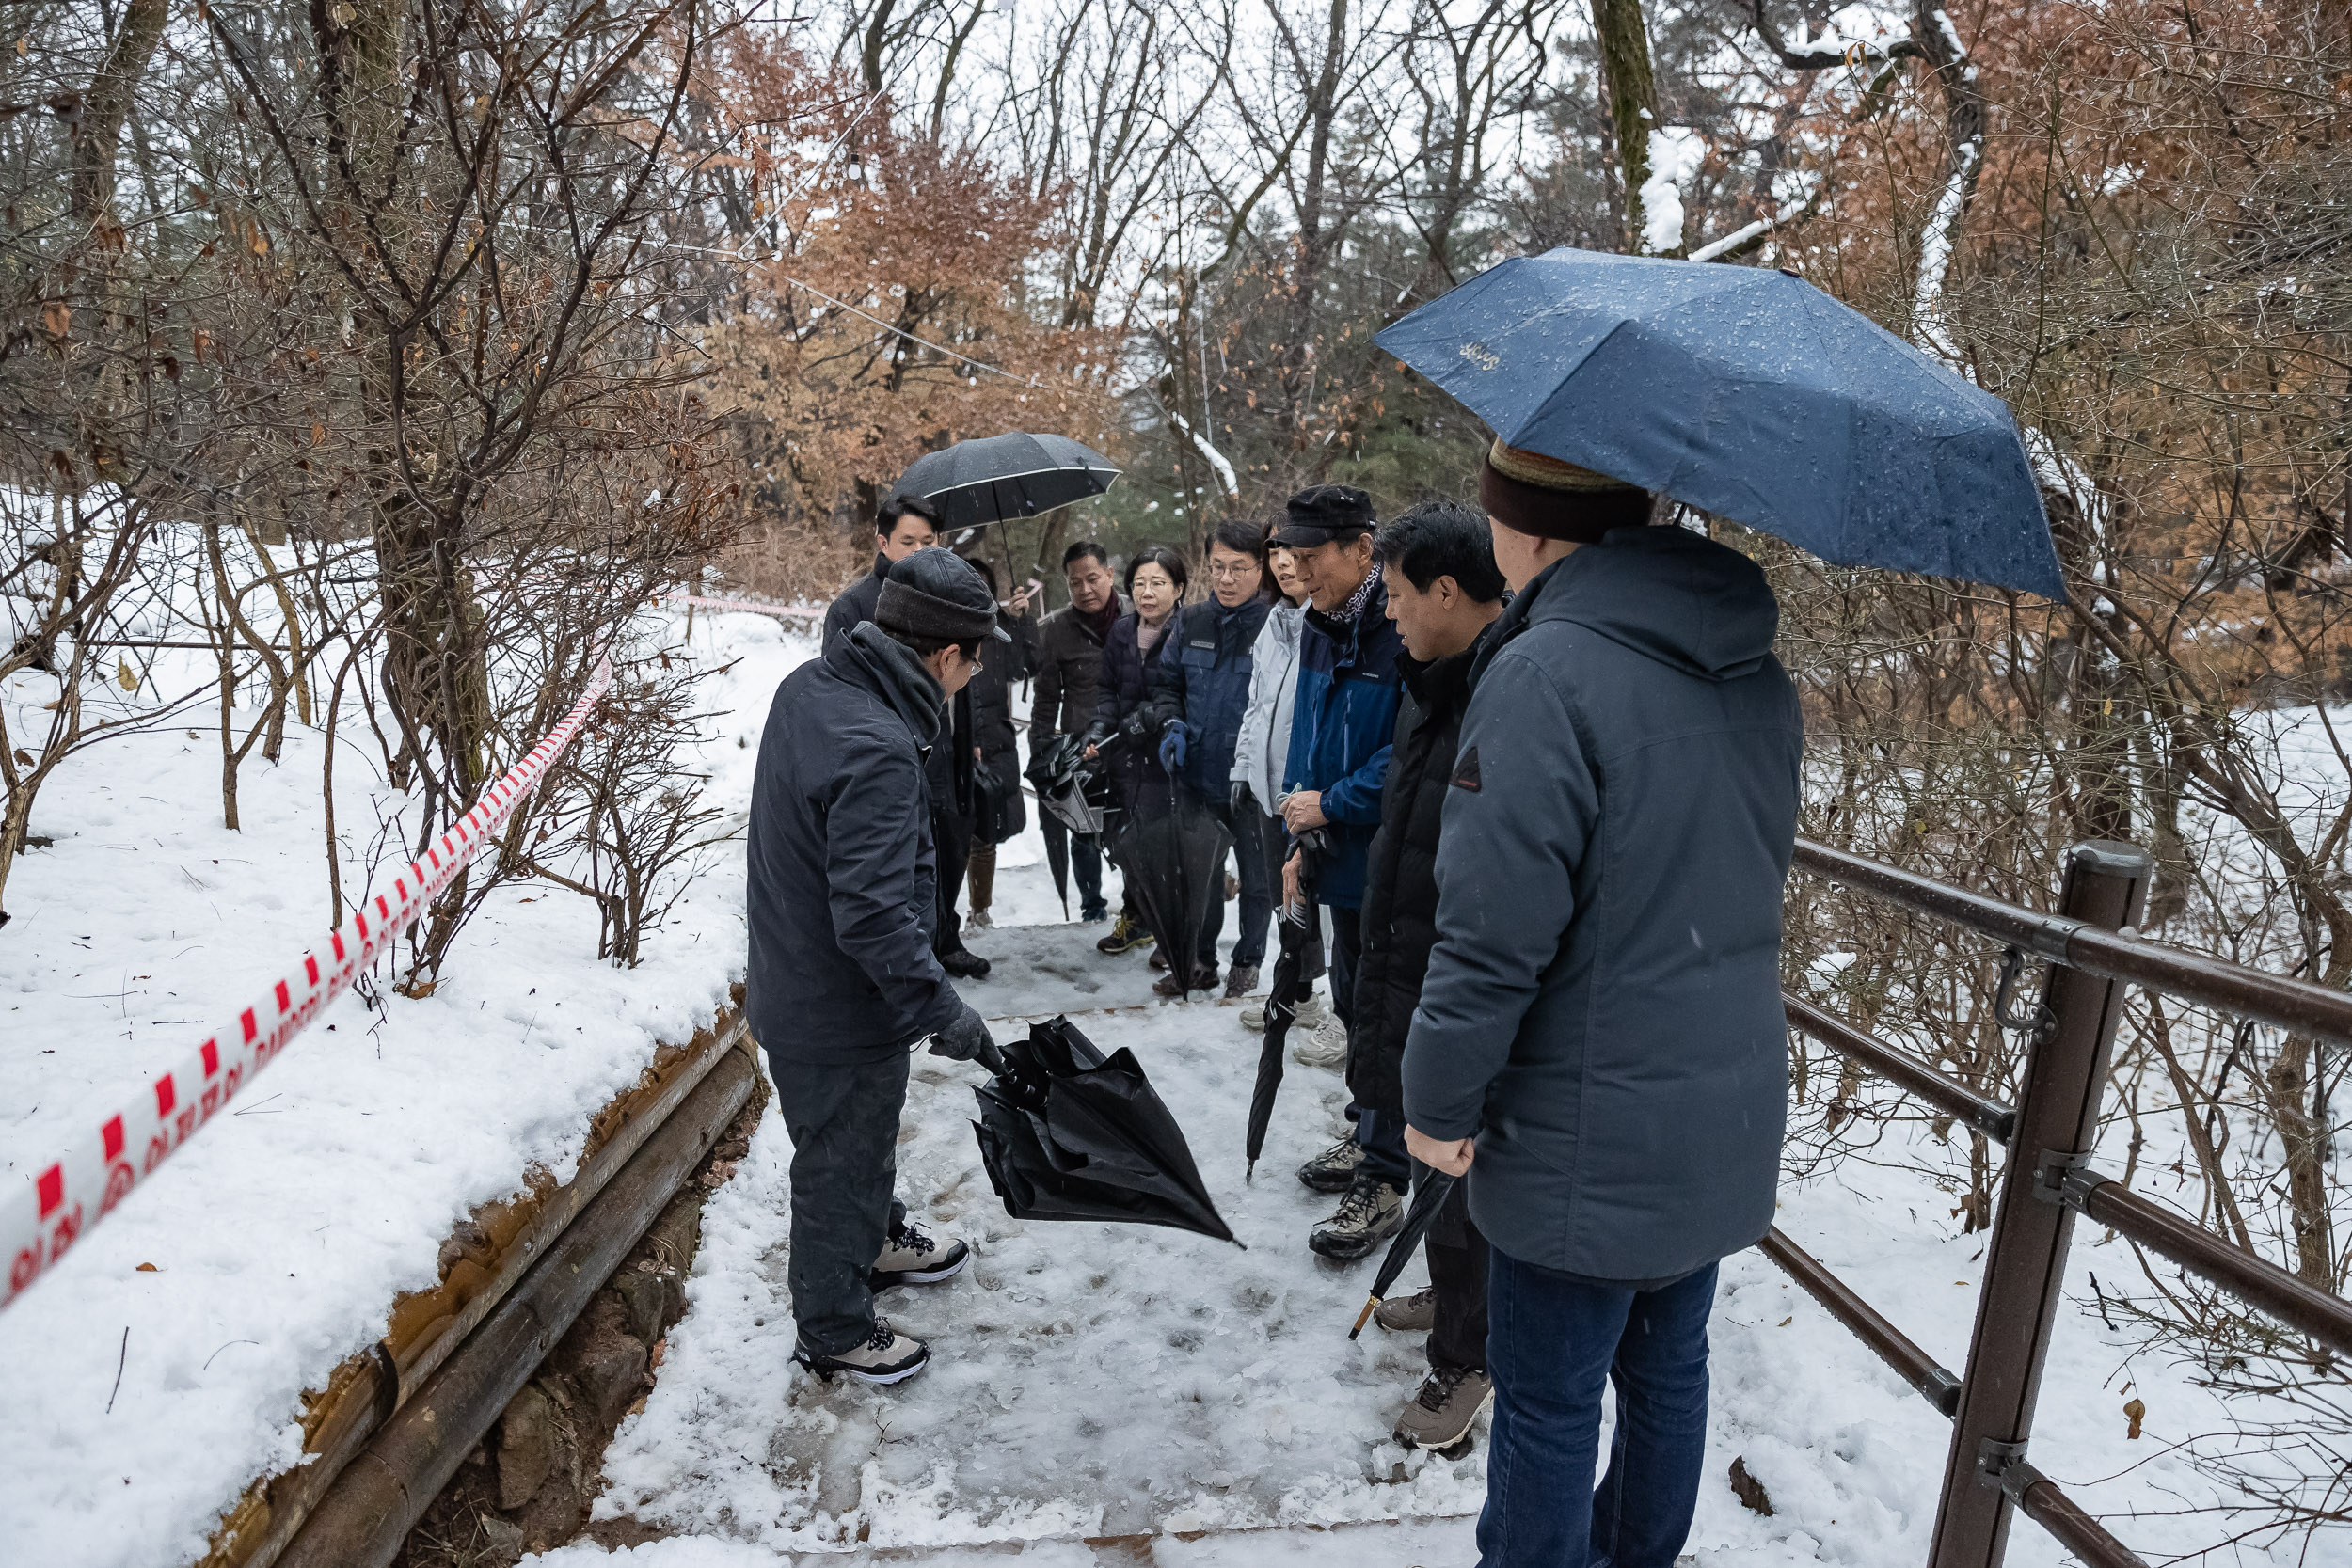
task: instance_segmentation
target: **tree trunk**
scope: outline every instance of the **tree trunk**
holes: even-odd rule
[[[1639,0],[1593,0],[1594,21],[1623,192],[1622,249],[1634,255],[1643,251],[1646,219],[1641,192],[1651,174],[1648,134],[1657,127],[1657,98],[1645,25]]]

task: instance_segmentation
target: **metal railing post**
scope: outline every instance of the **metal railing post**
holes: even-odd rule
[[[2028,1048],[2014,1134],[2010,1139],[1929,1560],[1931,1568],[1998,1568],[2004,1556],[2012,1510],[2007,1486],[2024,1459],[2064,1274],[2073,1212],[2058,1199],[2065,1176],[2090,1155],[2116,1028],[2128,991],[2125,984],[2062,966],[2063,940],[2052,958],[2045,1001],[2051,1015]],[[2137,925],[2153,862],[2138,846],[2102,840],[2071,849],[2061,909],[2065,917],[2110,930]]]

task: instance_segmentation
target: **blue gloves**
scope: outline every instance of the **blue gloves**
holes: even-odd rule
[[[1186,745],[1184,724],[1181,720],[1170,720],[1166,725],[1158,752],[1158,757],[1163,769],[1171,774],[1181,771],[1185,762]]]

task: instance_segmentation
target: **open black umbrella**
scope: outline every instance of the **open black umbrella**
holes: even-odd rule
[[[1218,872],[1232,841],[1230,832],[1194,795],[1170,777],[1167,792],[1145,787],[1106,842],[1106,852],[1123,873],[1125,888],[1168,964],[1169,973],[1189,988],[1196,967],[1207,957],[1195,951],[1209,900],[1222,896]]]
[[[1415,1194],[1405,1221],[1395,1234],[1372,1287],[1368,1300],[1349,1334],[1350,1340],[1356,1339],[1375,1307],[1381,1303],[1425,1234],[1459,1179],[1432,1170]]]
[[[1092,1220],[1159,1225],[1235,1241],[1206,1192],[1183,1132],[1125,1047],[1105,1058],[1066,1017],[1032,1026],[1029,1036],[981,1054],[993,1078],[977,1090],[981,1118],[974,1124],[991,1182],[1014,1218],[1049,1220]]]
[[[1318,924],[1312,898],[1313,879],[1325,839],[1320,830],[1310,830],[1297,838],[1300,854],[1300,897],[1295,905],[1286,904],[1279,911],[1276,925],[1279,948],[1264,1015],[1264,1030],[1246,1135],[1246,1181],[1254,1176],[1254,1166],[1262,1154],[1275,1097],[1283,1076],[1284,1047],[1288,1029],[1296,1018],[1295,996],[1323,970]]]
[[[1060,436],[1014,432],[961,442],[917,458],[900,476],[892,494],[920,497],[939,506],[944,527],[951,530],[1034,515],[1104,492],[1121,471],[1107,459],[1080,443]]]

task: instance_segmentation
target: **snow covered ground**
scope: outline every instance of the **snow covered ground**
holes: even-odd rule
[[[632,1568],[713,1568],[886,1547],[926,1564],[1003,1560],[977,1549],[1028,1544],[1018,1560],[1051,1564],[1138,1560],[1089,1538],[1150,1536],[1150,1560],[1165,1564],[1326,1563],[1382,1568],[1473,1562],[1472,1519],[1484,1495],[1484,1447],[1459,1463],[1398,1449],[1387,1433],[1423,1366],[1419,1344],[1371,1329],[1354,1345],[1345,1338],[1375,1264],[1333,1265],[1307,1253],[1305,1233],[1331,1206],[1298,1185],[1290,1169],[1340,1133],[1346,1093],[1335,1071],[1291,1067],[1257,1183],[1244,1185],[1240,1147],[1257,1042],[1228,1006],[1150,1002],[1143,955],[1105,960],[1090,947],[1101,927],[1053,925],[977,933],[968,940],[998,967],[966,992],[1006,1032],[1062,1006],[1104,1050],[1131,1047],[1187,1132],[1216,1201],[1248,1250],[1170,1230],[1013,1222],[991,1192],[968,1125],[978,1070],[919,1057],[900,1147],[900,1194],[924,1219],[974,1243],[976,1265],[952,1284],[885,1296],[883,1310],[937,1352],[926,1374],[893,1390],[820,1383],[792,1366],[787,1238],[788,1142],[772,1117],[708,1212],[689,1316],[673,1334],[660,1384],[608,1452],[600,1519],[627,1518],[679,1537],[610,1556]],[[1713,1429],[1691,1560],[1702,1566],[1924,1561],[1949,1425],[1757,1253],[1727,1260],[1715,1322]],[[2062,1320],[2042,1405],[2035,1460],[2154,1562],[2227,1533],[2215,1519],[2181,1520],[2178,1509],[2216,1499],[2171,1445],[2221,1423],[2219,1405],[2164,1363],[2127,1364],[2122,1341],[2073,1312]],[[1946,1197],[1924,1177],[1858,1164],[1784,1195],[1780,1224],[1950,1367],[1963,1361],[1985,1239],[1959,1234]],[[1000,871],[999,912],[1059,913],[1035,865]],[[2070,1294],[2090,1301],[2089,1274],[2135,1266],[2094,1229],[2080,1233]],[[2018,1523],[2010,1561],[2037,1568],[2067,1560],[2037,1526]],[[1769,1489],[1772,1517],[1745,1509],[1726,1481],[1735,1456]],[[2352,1563],[2352,1543],[2326,1537],[2276,1561]],[[608,1560],[601,1547],[580,1543],[535,1560],[564,1568]],[[2145,1401],[2147,1434],[2130,1441],[2122,1403]],[[2272,1561],[2253,1549],[2211,1560]]]
[[[568,1179],[593,1112],[636,1081],[660,1040],[684,1041],[722,1006],[742,965],[740,848],[723,845],[634,972],[597,961],[596,915],[582,899],[529,884],[501,891],[462,935],[435,994],[416,1001],[385,991],[379,1013],[346,996],[0,1319],[0,1508],[8,1562],[104,1565],[191,1562],[248,1481],[298,1457],[300,1394],[382,1334],[394,1297],[435,1281],[437,1248],[470,1208],[515,1192],[532,1164]],[[9,1181],[28,1180],[58,1140],[133,1094],[323,938],[330,925],[319,799],[323,734],[290,722],[280,763],[246,762],[242,832],[221,827],[216,717],[200,707],[173,722],[82,752],[42,790],[31,832],[55,841],[19,860],[8,892],[13,917],[0,940],[0,1162]],[[702,750],[715,802],[740,814],[769,693],[813,645],[767,617],[730,615],[695,624],[704,657],[742,661],[709,692],[730,714]],[[403,807],[347,713],[336,774],[345,864],[369,865],[378,820]],[[47,677],[26,671],[0,692],[23,718],[55,692]]]

